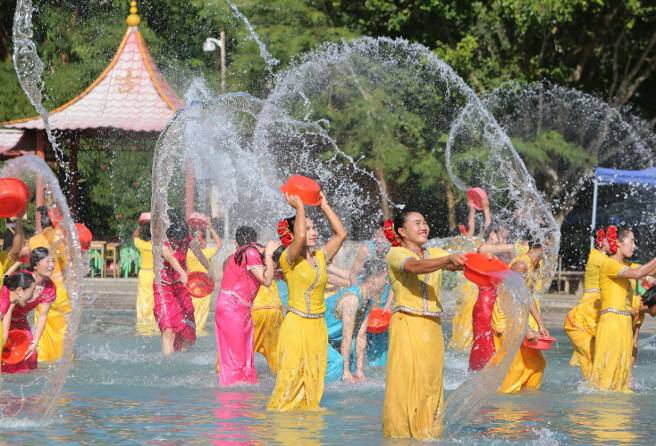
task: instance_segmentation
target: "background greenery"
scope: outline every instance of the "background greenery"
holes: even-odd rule
[[[656,5],[647,1],[563,0],[502,0],[480,1],[442,0],[389,1],[385,0],[234,0],[236,4],[249,19],[273,56],[282,62],[276,69],[283,70],[294,57],[325,42],[366,35],[399,37],[424,44],[451,65],[479,93],[485,93],[510,80],[529,82],[543,79],[594,94],[617,108],[629,108],[651,126],[656,120],[656,76]],[[271,87],[271,77],[247,31],[223,0],[146,0],[139,2],[140,28],[159,67],[181,96],[191,79],[202,76],[213,90],[219,89],[218,54],[202,52],[203,39],[225,29],[227,37],[227,91],[245,91],[263,98]],[[386,99],[375,96],[364,98],[351,115],[332,116],[337,140],[349,140],[345,150],[355,155],[368,154],[368,166],[384,180],[393,199],[402,202],[410,196],[423,197],[415,204],[423,209],[440,235],[451,233],[464,218],[463,196],[450,188],[441,160],[433,155],[432,147],[445,141],[427,141],[421,131],[422,124],[404,116],[414,133],[401,125],[380,126],[381,122],[397,121],[383,115],[372,116],[365,113]],[[111,59],[125,30],[129,4],[127,0],[35,0],[35,32],[39,53],[46,66],[46,107],[51,109],[78,94],[97,77]],[[98,237],[113,238],[130,234],[135,217],[149,206],[151,153],[155,140],[135,142],[110,134],[81,140],[81,217]],[[548,169],[590,168],[596,160],[555,132],[544,132],[529,141],[513,141],[546,198],[552,200],[555,183]],[[11,62],[11,29],[15,0],[0,0],[0,121],[35,115],[19,85]],[[569,263],[579,263],[585,247],[590,201],[588,188],[571,208],[562,210],[556,197],[552,201],[554,210],[571,229],[563,244]],[[353,116],[364,117],[354,124]]]

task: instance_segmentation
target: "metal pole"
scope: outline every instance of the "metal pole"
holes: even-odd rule
[[[226,47],[225,32],[221,30],[220,35],[220,39],[219,39],[221,43],[220,48],[220,59],[221,81],[221,92],[225,94],[225,49]]]
[[[599,183],[595,178],[594,182],[593,194],[592,215],[591,229],[590,246],[591,250],[594,246],[594,232],[596,224],[596,212],[597,208],[598,190]]]

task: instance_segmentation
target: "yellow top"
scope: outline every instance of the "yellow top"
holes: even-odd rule
[[[204,272],[208,272],[196,257],[193,251],[189,250],[187,254],[187,264],[188,272],[198,272],[196,271]],[[202,249],[203,253],[208,260],[218,252],[218,247],[207,247]]]
[[[326,259],[324,250],[321,249],[313,253],[315,264],[314,268],[304,257],[299,256],[292,266],[287,262],[287,250],[283,251],[280,260],[281,269],[285,276],[286,281],[288,285],[288,310],[304,317],[320,317],[325,311],[325,301],[324,292],[328,277],[326,269]]]
[[[260,287],[256,296],[253,303],[251,310],[272,309],[282,309],[282,303],[280,298],[276,280],[275,279],[269,287],[261,286]]]
[[[598,291],[600,287],[599,282],[599,276],[602,264],[607,256],[602,252],[593,248],[590,252],[586,263],[584,275],[584,292],[590,290],[594,290]]]
[[[140,262],[140,269],[149,270],[153,270],[153,264],[152,241],[145,241],[139,238],[134,238],[134,242],[135,246],[139,252],[141,261]]]
[[[8,256],[8,251],[2,250],[0,250],[0,288],[3,284],[4,276],[5,271],[11,267],[15,262],[10,260]]]
[[[442,270],[424,274],[416,274],[404,271],[404,263],[410,259],[422,260],[416,253],[404,247],[392,247],[386,257],[388,272],[393,294],[393,302],[392,311],[435,317],[439,316],[442,311],[442,306],[439,298],[442,280]],[[440,248],[430,248],[424,251],[424,259],[433,259],[450,255],[446,251]]]
[[[136,13],[138,12],[137,7],[137,2],[135,1],[131,1],[130,13],[131,14],[127,17],[126,22],[128,26],[138,26],[140,22],[140,18],[138,14]]]
[[[619,273],[630,267],[612,258],[608,257],[603,262],[600,273],[601,307],[601,311],[611,308],[622,311],[630,311],[632,302],[633,294],[629,279],[617,276]]]
[[[64,241],[61,230],[57,229],[54,227],[49,227],[30,238],[28,243],[30,251],[41,246],[47,248],[55,261],[55,266],[51,277],[53,281],[62,283],[63,279],[63,274],[66,270],[66,258],[64,254]]]

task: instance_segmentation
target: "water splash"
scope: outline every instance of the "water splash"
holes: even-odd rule
[[[260,55],[265,62],[269,73],[273,73],[273,69],[280,64],[280,61],[272,56],[267,49],[265,44],[261,40],[248,19],[230,0],[225,0],[233,12],[245,25],[252,39],[255,41],[259,48]]]
[[[33,25],[32,20],[34,8],[31,0],[18,0],[14,16],[12,37],[14,46],[13,61],[17,76],[22,87],[31,102],[43,120],[47,135],[59,164],[64,170],[66,179],[69,179],[67,164],[64,160],[63,153],[51,128],[47,111],[42,102],[43,81],[42,77],[44,66],[37,53],[36,45],[33,40]]]
[[[71,312],[66,315],[67,328],[62,347],[62,358],[54,365],[44,368],[42,363],[38,373],[24,375],[27,379],[14,381],[9,379],[9,375],[5,375],[2,391],[2,404],[0,404],[1,424],[7,419],[10,424],[14,418],[38,419],[41,423],[52,416],[68,374],[73,358],[73,350],[81,313],[80,286],[85,273],[78,235],[67,204],[56,177],[44,161],[34,155],[27,155],[9,160],[0,171],[0,177],[11,177],[20,178],[33,185],[37,176],[43,179],[47,196],[51,198],[53,207],[63,216],[59,226],[64,230],[64,253],[66,257],[67,269],[63,271],[65,287],[71,303]],[[48,247],[53,251],[56,247]]]

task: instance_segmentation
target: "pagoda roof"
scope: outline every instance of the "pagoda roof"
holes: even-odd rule
[[[137,26],[129,26],[112,61],[97,79],[79,95],[49,113],[49,119],[52,129],[60,130],[117,129],[134,132],[157,132],[162,131],[182,103],[157,68],[146,46],[142,35]],[[2,127],[17,129],[45,129],[41,117],[32,117],[1,123]]]

